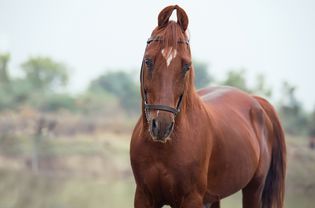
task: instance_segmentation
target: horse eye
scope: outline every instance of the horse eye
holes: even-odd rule
[[[146,58],[144,61],[146,65],[149,69],[152,69],[153,65],[153,63],[152,59]]]
[[[186,64],[183,65],[183,71],[186,72],[191,68],[191,65],[186,63]]]

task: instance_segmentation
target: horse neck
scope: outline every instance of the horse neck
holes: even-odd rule
[[[197,114],[203,109],[203,105],[201,100],[194,88],[193,89],[186,93],[184,97],[181,111],[179,116],[179,120],[178,123],[183,122],[180,120],[184,120],[184,121],[193,117]]]

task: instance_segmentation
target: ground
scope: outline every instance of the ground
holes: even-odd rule
[[[129,134],[102,133],[88,136],[77,136],[73,138],[57,138],[53,137],[40,139],[34,152],[34,142],[31,138],[15,137],[4,137],[0,139],[0,208],[101,208],[108,207],[112,208],[133,207],[133,196],[135,187],[129,160]],[[288,155],[288,166],[286,200],[285,208],[314,208],[315,200],[315,151],[308,148],[307,138],[287,137]],[[222,208],[241,208],[241,195],[239,193],[222,201]],[[32,168],[32,156],[36,151],[38,158],[38,170]]]

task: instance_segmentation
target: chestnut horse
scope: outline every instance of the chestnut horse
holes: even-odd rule
[[[136,189],[134,205],[137,208],[155,208],[167,205],[178,208],[185,208],[220,207],[220,200],[242,189],[244,208],[283,208],[286,165],[286,151],[284,133],[274,108],[267,101],[262,98],[250,95],[233,87],[211,87],[196,91],[194,84],[194,72],[192,64],[190,47],[187,32],[188,18],[184,10],[177,5],[167,7],[161,11],[158,17],[158,25],[153,31],[147,43],[141,69],[142,114],[136,125],[132,136],[130,150],[131,163],[136,183]],[[177,14],[177,22],[168,20],[175,9]]]

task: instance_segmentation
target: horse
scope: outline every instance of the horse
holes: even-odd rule
[[[278,117],[272,105],[263,98],[249,94],[233,87],[223,86],[209,87],[196,91],[194,83],[194,68],[192,62],[189,38],[187,31],[188,23],[188,17],[185,11],[177,5],[165,7],[158,15],[158,25],[153,31],[147,42],[140,72],[140,84],[142,103],[142,113],[133,131],[130,146],[130,159],[136,186],[134,201],[134,208],[157,208],[166,205],[176,208],[200,208],[205,207],[220,208],[220,200],[241,190],[243,195],[242,204],[244,208],[282,208],[284,203],[284,197],[286,166],[286,149],[284,133]],[[175,9],[177,14],[177,21],[169,19]]]

